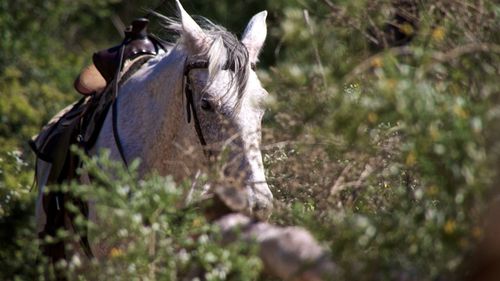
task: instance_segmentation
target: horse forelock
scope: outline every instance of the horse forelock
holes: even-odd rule
[[[200,55],[207,57],[209,64],[208,68],[209,72],[209,79],[213,79],[221,70],[228,69],[234,73],[231,76],[230,85],[226,89],[228,90],[226,94],[231,94],[233,86],[237,88],[237,102],[234,108],[239,108],[242,99],[245,92],[250,73],[249,54],[247,49],[238,39],[235,35],[227,30],[223,27],[212,22],[205,17],[197,16],[194,19],[203,30],[212,40],[211,45],[205,53]],[[156,14],[163,22],[163,26],[168,32],[176,34],[180,36],[176,42],[182,44],[187,41],[182,40],[182,33],[183,29],[180,20],[164,16],[157,13]],[[210,83],[213,81],[207,81]]]

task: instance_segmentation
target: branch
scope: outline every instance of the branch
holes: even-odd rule
[[[434,62],[429,65],[426,70],[431,68],[438,63],[448,62],[468,54],[481,52],[500,53],[500,45],[495,44],[483,43],[471,43],[457,47],[447,52],[441,52],[435,51],[432,55]],[[389,49],[385,52],[376,54],[367,58],[351,70],[351,72],[346,75],[344,81],[347,84],[353,81],[355,77],[367,71],[372,68],[375,61],[381,59],[387,53],[391,53],[396,56],[409,55],[415,54],[409,46],[403,46]]]
[[[435,52],[432,57],[438,62],[446,62],[450,61],[467,54],[474,53],[483,52],[500,53],[500,45],[484,43],[478,42],[480,43],[470,43],[465,45],[459,46],[453,49],[448,52],[442,53],[444,52]]]
[[[355,77],[367,71],[372,68],[375,61],[382,58],[385,53],[385,52],[381,53],[378,53],[369,57],[363,61],[355,67],[347,74],[345,79],[344,80],[347,84],[353,81]],[[392,53],[396,55],[406,55],[413,54],[413,52],[409,47],[405,46],[401,47],[397,47],[388,49],[387,52]]]
[[[345,181],[345,178],[348,172],[352,169],[353,165],[352,164],[348,164],[342,171],[337,179],[333,185],[330,190],[330,195],[328,196],[333,196],[345,188],[342,187]]]
[[[353,166],[348,166],[344,169],[339,177],[335,183],[332,187],[330,191],[330,196],[333,196],[337,194],[341,191],[349,187],[352,188],[357,188],[361,187],[366,179],[371,175],[374,170],[374,169],[371,165],[367,164],[366,164],[364,169],[361,173],[357,180],[345,183],[344,184],[345,179],[345,175],[349,172],[352,167]]]
[[[331,0],[322,0],[323,2],[324,3],[330,8],[332,12],[337,13],[341,11],[341,9],[330,1]]]

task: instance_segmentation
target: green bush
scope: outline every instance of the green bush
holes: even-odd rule
[[[287,7],[282,25],[285,54],[269,75],[271,90],[276,96],[271,104],[273,114],[267,121],[273,125],[268,131],[270,142],[284,134],[291,142],[274,150],[266,157],[269,177],[284,208],[274,216],[279,223],[305,225],[331,246],[333,258],[348,272],[344,280],[434,280],[438,278],[458,278],[463,273],[458,271],[463,259],[481,235],[480,215],[486,206],[486,198],[493,183],[496,168],[492,164],[499,155],[487,141],[493,137],[488,128],[498,121],[498,106],[495,96],[498,90],[499,37],[494,32],[499,14],[497,5],[484,3],[484,10],[473,12],[463,7],[466,1],[451,5],[442,1],[434,3],[419,1],[420,19],[418,31],[410,44],[399,47],[387,48],[374,54],[365,37],[368,30],[377,26],[377,18],[387,18],[383,9],[371,9],[369,4],[310,7],[305,4],[296,8]],[[478,23],[464,26],[465,21]]]

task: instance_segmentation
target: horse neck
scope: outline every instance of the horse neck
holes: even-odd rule
[[[174,49],[169,55],[162,58],[155,64],[146,68],[138,73],[139,78],[131,80],[123,86],[118,102],[119,117],[118,126],[122,143],[129,162],[131,159],[140,158],[141,162],[139,173],[143,176],[154,171],[162,175],[170,175],[179,180],[195,173],[203,156],[193,125],[187,123],[186,103],[184,95],[183,80],[183,69],[186,56],[181,50]]]

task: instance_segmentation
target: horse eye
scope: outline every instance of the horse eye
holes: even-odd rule
[[[211,103],[208,99],[204,98],[201,99],[201,103],[200,105],[203,110],[208,111],[213,111],[213,107]]]

